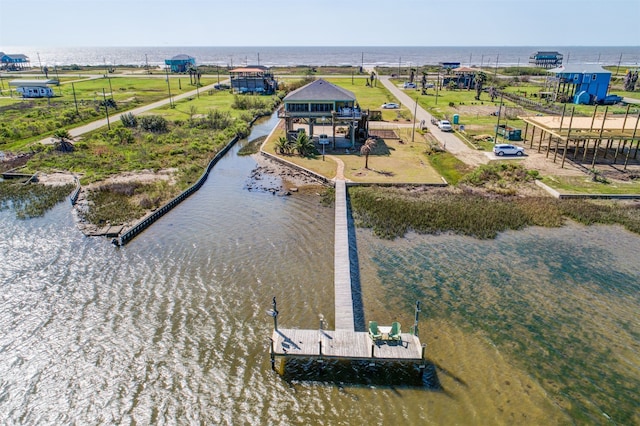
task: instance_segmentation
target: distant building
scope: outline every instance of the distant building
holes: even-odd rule
[[[185,54],[181,54],[177,55],[170,59],[165,59],[165,65],[171,66],[170,67],[171,72],[179,73],[183,73],[188,71],[192,67],[196,67],[196,62],[195,58]]]
[[[30,63],[29,59],[26,55],[22,54],[5,54],[4,52],[0,52],[0,70],[12,71],[21,70],[30,67]]]
[[[556,84],[556,99],[562,95],[566,98],[577,104],[582,104],[603,103],[607,97],[612,72],[603,69],[600,65],[574,65],[572,66],[560,67],[547,71],[555,74]]]
[[[562,66],[563,56],[561,53],[554,51],[538,51],[530,56],[529,61],[530,65],[547,69]]]
[[[13,80],[9,82],[9,86],[16,87],[16,92],[22,95],[23,98],[41,98],[45,97],[49,98],[55,96],[53,90],[50,86],[59,84],[58,80],[30,80],[20,79],[18,80]]]
[[[454,81],[458,88],[468,88],[475,87],[475,77],[478,70],[473,68],[467,67],[458,67],[450,70],[447,75],[443,76],[443,86],[449,85],[450,81]]]
[[[461,63],[459,62],[440,62],[439,64],[442,68],[447,69],[452,69],[460,67]]]
[[[249,66],[237,68],[230,70],[231,86],[234,92],[239,93],[273,94],[277,89],[277,82],[269,68],[257,65],[247,65]]]

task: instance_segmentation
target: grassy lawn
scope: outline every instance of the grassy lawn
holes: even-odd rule
[[[590,176],[547,176],[541,181],[554,189],[563,193],[574,194],[640,194],[640,182],[636,181],[628,182],[612,182],[606,183],[598,182],[594,182]]]
[[[205,115],[211,111],[214,110],[224,113],[228,113],[235,118],[239,118],[246,114],[246,112],[232,107],[236,96],[227,90],[214,90],[210,91],[200,91],[199,96],[195,95],[179,101],[175,102],[173,108],[167,104],[152,111],[149,113],[163,115],[166,119],[174,121],[183,121]],[[276,97],[242,95],[242,99],[250,97],[257,102],[263,103],[267,109],[276,102]],[[248,115],[244,120],[249,121],[254,117]]]
[[[419,134],[415,134],[415,142],[411,142],[411,129],[401,129],[399,137],[408,142],[401,143],[396,139],[380,140],[369,158],[369,168],[365,169],[365,157],[359,154],[359,151],[347,153],[345,149],[336,150],[326,149],[325,161],[322,160],[322,155],[318,155],[312,158],[303,158],[296,155],[278,155],[293,163],[304,167],[331,179],[336,176],[337,164],[329,156],[334,156],[344,163],[344,172],[345,178],[354,182],[369,183],[442,183],[442,179],[434,167],[432,167],[426,154],[427,146],[425,138]],[[285,133],[279,128],[265,144],[264,151],[277,155],[274,148],[275,141]]]
[[[349,78],[328,78],[327,81],[350,91],[354,93],[359,104],[362,109],[381,110],[383,121],[404,121],[408,120],[412,117],[412,113],[405,107],[395,110],[381,109],[381,105],[388,102],[400,103],[380,82],[374,82],[373,86],[366,86],[367,78],[360,78],[354,78],[353,81]]]

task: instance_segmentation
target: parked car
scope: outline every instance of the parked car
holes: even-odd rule
[[[406,82],[403,84],[403,88],[407,89],[410,88],[415,88],[417,87],[415,83],[410,82]]]
[[[513,155],[520,156],[524,155],[524,148],[509,144],[496,144],[493,149],[494,154],[499,156],[508,155]]]
[[[453,130],[451,123],[447,120],[440,120],[438,123],[438,128],[442,131],[448,132],[452,132]]]
[[[400,108],[399,104],[395,103],[384,103],[386,104],[382,104],[381,108],[386,109],[396,109]]]

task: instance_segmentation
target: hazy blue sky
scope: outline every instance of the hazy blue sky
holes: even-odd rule
[[[331,46],[613,46],[636,46],[640,44],[640,0],[322,0],[0,0],[0,50],[5,46]]]

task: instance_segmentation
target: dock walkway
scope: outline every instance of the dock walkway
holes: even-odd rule
[[[348,227],[346,192],[346,182],[343,180],[336,180],[335,185],[335,233],[334,256],[334,285],[335,307],[335,330],[355,331],[352,290],[351,285],[351,274],[349,252]]]

